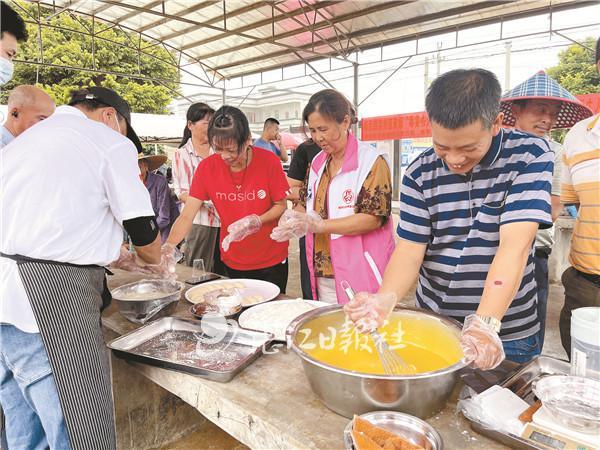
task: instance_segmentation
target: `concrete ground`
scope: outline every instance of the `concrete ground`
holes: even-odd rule
[[[163,448],[165,450],[189,450],[196,449],[219,450],[243,450],[248,448],[215,425],[207,420],[201,427],[200,430]],[[560,311],[564,300],[564,291],[562,285],[554,284],[550,286],[548,303],[548,311],[545,342],[542,353],[549,356],[566,359],[566,354],[561,345],[558,324]],[[299,262],[298,246],[297,241],[290,244],[289,261],[289,272],[287,294],[294,297],[301,297]],[[407,305],[414,305],[414,292],[405,297],[401,302]]]

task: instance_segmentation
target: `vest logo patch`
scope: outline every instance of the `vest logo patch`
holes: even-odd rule
[[[354,194],[352,190],[350,189],[346,189],[343,193],[342,195],[342,199],[346,204],[350,204],[353,202],[354,198]]]

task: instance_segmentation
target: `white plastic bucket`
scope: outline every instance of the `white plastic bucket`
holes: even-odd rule
[[[586,307],[573,310],[571,321],[571,374],[575,375],[600,379],[600,307]]]

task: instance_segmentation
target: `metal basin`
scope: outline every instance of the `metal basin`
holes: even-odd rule
[[[412,444],[417,445],[426,450],[444,450],[444,445],[443,440],[437,430],[426,422],[410,415],[391,411],[382,411],[378,412],[372,412],[359,416],[376,426],[383,428],[398,435]],[[355,450],[351,435],[353,425],[353,421],[350,421],[344,431],[344,448],[347,450]]]
[[[302,334],[298,332],[312,319],[323,316],[344,314],[339,304],[309,311],[296,319],[288,328],[286,332],[288,347],[293,349],[301,358],[304,370],[312,389],[328,408],[339,414],[349,418],[372,411],[398,411],[413,415],[424,419],[430,417],[443,409],[458,379],[458,370],[465,366],[462,360],[455,364],[441,370],[401,376],[389,375],[375,375],[338,368],[315,359],[301,348]],[[410,311],[436,319],[443,326],[448,327],[458,340],[461,328],[458,322],[432,312],[415,308],[396,308],[396,311]]]
[[[120,313],[129,320],[136,323],[145,323],[160,311],[171,303],[178,301],[184,286],[182,282],[160,279],[146,279],[121,286],[111,291],[112,297],[116,302]]]

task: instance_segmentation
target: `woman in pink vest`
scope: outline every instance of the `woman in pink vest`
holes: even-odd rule
[[[393,227],[391,217],[391,204],[392,184],[388,158],[386,154],[364,143],[359,142],[349,130],[356,117],[348,100],[336,90],[327,89],[312,95],[303,112],[303,122],[308,125],[312,139],[323,150],[313,159],[300,195],[300,203],[295,209],[286,211],[271,235],[272,239],[280,242],[306,235],[306,252],[314,298],[330,303],[345,304],[348,300],[341,285],[342,281],[347,281],[356,292],[376,292],[379,285],[376,272],[383,273],[394,248]]]

